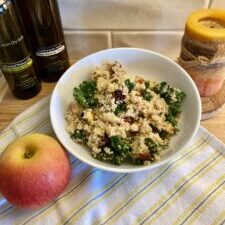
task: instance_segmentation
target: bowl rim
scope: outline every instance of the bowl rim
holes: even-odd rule
[[[53,130],[57,138],[67,151],[71,153],[75,157],[85,163],[93,167],[107,171],[111,172],[122,173],[129,173],[140,172],[156,168],[165,164],[169,162],[180,154],[185,147],[192,141],[196,134],[200,125],[201,115],[201,99],[197,87],[192,79],[188,73],[177,63],[170,58],[162,54],[155,51],[140,48],[126,47],[121,47],[117,48],[111,48],[102,50],[88,55],[82,58],[74,63],[65,71],[56,84],[53,90],[50,101],[50,119]],[[126,168],[117,167],[113,168],[106,165],[99,165],[96,158],[96,163],[90,161],[84,157],[81,157],[79,154],[75,155],[70,149],[70,148],[64,140],[62,140],[56,130],[56,128],[53,122],[53,114],[54,116],[53,107],[53,98],[54,94],[57,90],[61,80],[72,70],[74,66],[79,65],[83,61],[87,60],[90,57],[92,57],[97,54],[102,54],[106,52],[115,51],[119,50],[130,51],[136,51],[148,53],[160,57],[169,62],[183,73],[191,83],[194,91],[197,98],[198,105],[197,114],[197,122],[194,127],[193,133],[192,134],[182,147],[167,158],[153,163],[148,165],[144,165],[139,167],[126,169]]]

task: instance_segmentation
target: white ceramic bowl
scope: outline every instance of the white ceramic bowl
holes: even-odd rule
[[[70,67],[63,75],[58,82],[52,94],[50,106],[50,112],[51,122],[56,135],[61,143],[69,152],[82,161],[90,165],[107,171],[127,173],[128,172],[136,172],[145,170],[159,166],[169,161],[185,147],[195,135],[199,126],[201,114],[201,103],[197,88],[188,74],[178,65],[170,59],[158,53],[141,49],[133,48],[115,48],[101,51],[88,56],[82,59]],[[78,85],[83,81],[87,79],[89,74],[98,66],[107,61],[111,61],[113,60],[117,60],[124,66],[129,74],[136,75],[140,75],[148,79],[152,79],[159,82],[165,81],[169,84],[179,88],[186,93],[186,97],[182,105],[182,112],[180,119],[179,126],[180,130],[177,135],[172,138],[169,148],[163,156],[160,161],[147,165],[141,165],[123,164],[119,166],[97,160],[92,157],[89,149],[81,145],[74,142],[66,131],[66,122],[64,118],[64,114],[68,106],[73,99],[73,88]]]

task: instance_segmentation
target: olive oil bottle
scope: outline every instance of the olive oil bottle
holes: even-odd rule
[[[37,64],[38,72],[42,80],[49,82],[57,81],[64,72],[69,66],[68,54],[66,49],[60,16],[57,1],[55,0],[15,0],[21,15],[23,23],[26,29],[31,46],[36,58]]]
[[[22,99],[27,99],[32,97],[38,94],[41,89],[41,85],[40,81],[36,75],[34,65],[34,61],[32,55],[27,46],[25,40],[24,34],[22,30],[18,15],[17,10],[12,0],[0,0],[0,66],[2,71],[11,90],[15,97]]]

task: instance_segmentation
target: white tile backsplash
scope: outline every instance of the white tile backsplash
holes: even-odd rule
[[[211,7],[214,8],[221,8],[225,10],[225,0],[212,0]]]
[[[62,19],[65,36],[69,54],[71,60],[76,60],[89,54],[100,50],[112,47],[123,47],[127,46],[144,48],[157,51],[174,59],[178,57],[180,50],[180,44],[186,20],[189,14],[193,11],[202,8],[207,8],[212,2],[212,6],[223,6],[225,0],[193,0],[106,0],[58,0]]]
[[[179,55],[180,51],[180,45],[186,20],[189,14],[193,11],[202,8],[208,8],[208,7],[225,9],[225,0],[58,0],[63,26],[65,33],[65,38],[70,58],[70,60],[75,61],[87,55],[97,51],[112,47],[136,47],[148,49],[159,52],[175,60]],[[4,78],[0,74],[0,101],[1,99],[1,94],[5,91],[6,83]]]
[[[126,30],[128,29],[143,30],[178,29],[183,29],[187,16],[194,10],[207,7],[209,0],[58,0],[60,8],[64,29],[108,29],[122,29]]]
[[[106,31],[101,31],[103,32],[97,31],[65,31],[64,34],[70,60],[76,60],[87,55],[103,49],[110,48],[111,46],[111,33]]]
[[[143,48],[159,52],[173,59],[175,59],[179,56],[180,50],[180,45],[183,32],[137,32],[132,31],[130,32],[113,32],[112,35],[112,39],[113,47],[121,47],[125,46],[130,47],[134,47]]]

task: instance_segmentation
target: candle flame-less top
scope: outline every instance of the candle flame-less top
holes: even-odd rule
[[[186,21],[185,33],[192,38],[195,39],[202,41],[225,41],[225,10],[217,9],[202,9],[192,13],[188,18],[187,23]]]

